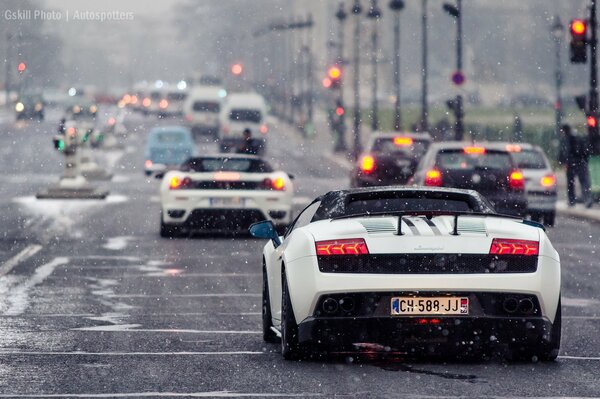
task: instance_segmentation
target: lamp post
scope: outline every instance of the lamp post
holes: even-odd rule
[[[344,22],[347,18],[347,14],[344,9],[343,2],[340,2],[339,7],[335,15],[335,16],[338,21],[339,30],[338,39],[338,49],[337,64],[343,68],[344,62]],[[347,151],[347,146],[345,136],[345,114],[339,115],[338,136],[334,150],[336,152],[343,152]],[[338,90],[338,95],[337,104],[343,108],[344,108],[343,93],[343,81],[340,81],[340,86]]]
[[[561,59],[561,47],[565,29],[565,28],[557,14],[554,18],[554,22],[550,28],[550,32],[554,40],[555,46],[555,87],[556,91],[555,110],[555,127],[556,137],[560,137],[560,127],[562,123],[562,107],[561,90],[562,82]]]
[[[395,97],[396,95],[395,104],[394,129],[398,131],[401,129],[401,119],[400,96],[400,12],[404,7],[404,0],[391,0],[389,4],[390,9],[394,12],[394,75]]]
[[[420,131],[428,131],[428,59],[428,47],[427,24],[427,0],[422,0],[422,59],[421,76],[422,80],[421,95],[421,110]]]
[[[360,109],[360,32],[360,16],[362,9],[360,4],[360,0],[355,0],[352,8],[352,12],[355,17],[354,37],[353,72],[354,77],[353,82],[354,99],[353,126],[353,137],[354,141],[353,150],[353,155],[356,160],[361,152],[361,137],[360,126],[361,122]]]
[[[378,64],[377,60],[378,50],[378,23],[381,16],[381,11],[377,4],[377,0],[371,0],[371,4],[367,16],[368,18],[373,20],[372,33],[372,55],[371,59],[372,65],[372,108],[371,125],[372,131],[377,131],[379,127],[378,102],[377,96],[378,92]]]
[[[456,6],[448,3],[443,3],[443,9],[455,19],[457,28],[456,41],[456,70],[453,75],[453,81],[455,85],[459,86],[464,83],[464,75],[462,69],[462,0],[456,0]],[[463,99],[461,94],[458,94],[454,101],[453,109],[455,113],[455,140],[462,141],[464,137],[464,116]]]

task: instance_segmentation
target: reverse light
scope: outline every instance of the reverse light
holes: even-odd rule
[[[552,174],[544,176],[540,179],[540,183],[542,186],[547,188],[552,187],[556,185],[556,176]]]
[[[396,146],[409,146],[413,144],[413,139],[409,137],[395,137],[393,141]]]
[[[369,254],[367,246],[363,238],[358,238],[356,239],[328,240],[329,241],[319,241],[315,243],[317,255],[321,256],[340,255],[358,255]]]
[[[516,255],[537,256],[539,253],[539,242],[528,240],[494,238],[491,245],[489,253],[499,255]]]
[[[372,173],[374,171],[375,167],[375,158],[369,155],[365,155],[367,156],[363,156],[360,162],[360,166],[363,173],[368,174]]]
[[[523,190],[524,188],[524,177],[521,171],[517,170],[515,170],[510,173],[509,178],[509,185],[511,189],[518,190]]]
[[[464,148],[463,150],[465,154],[485,154],[486,150],[484,147],[469,146]]]
[[[438,187],[442,185],[442,176],[440,171],[436,169],[432,169],[427,172],[425,178],[425,186],[438,186]]]

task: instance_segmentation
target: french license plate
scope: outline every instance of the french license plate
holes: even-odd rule
[[[391,316],[417,315],[469,315],[469,297],[391,297]]]
[[[222,198],[210,198],[209,201],[211,207],[221,207],[225,206],[230,207],[243,207],[245,204],[245,200],[244,198],[236,197],[226,197]]]

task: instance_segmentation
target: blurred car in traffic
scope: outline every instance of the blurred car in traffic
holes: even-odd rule
[[[174,86],[167,85],[163,92],[162,97],[159,102],[159,116],[164,117],[175,117],[183,115],[184,105],[186,99],[188,95],[187,90],[178,88]]]
[[[268,162],[254,155],[224,154],[189,158],[178,169],[168,172],[164,177],[160,188],[161,212],[160,236],[170,237],[193,232],[245,232],[252,223],[266,219],[272,221],[281,231],[290,223],[292,215],[292,202],[294,189],[291,176],[285,172],[274,170]]]
[[[45,105],[43,97],[40,95],[31,94],[21,96],[15,105],[16,118],[17,120],[30,119],[36,119],[40,120],[40,121],[44,119],[44,107]]]
[[[197,155],[196,145],[189,130],[187,128],[179,126],[166,126],[153,128],[148,134],[145,151],[145,158],[144,169],[147,176],[152,175],[154,173],[162,174],[171,169],[176,168],[183,162],[189,158]]]
[[[427,133],[389,133],[377,132],[372,134],[364,152],[360,157],[351,173],[351,187],[357,187],[406,184],[409,179],[413,174],[421,158],[426,152],[432,140],[431,136]]]
[[[207,134],[218,138],[220,123],[219,118],[225,93],[224,88],[209,86],[198,86],[192,88],[189,93],[186,101],[184,104],[184,112],[186,121],[194,136],[203,134]]]
[[[525,143],[506,143],[506,147],[515,161],[517,166],[522,172],[524,176],[528,207],[527,212],[534,221],[542,222],[548,226],[553,226],[555,221],[557,194],[557,181],[556,176],[546,155],[540,147]]]
[[[471,145],[460,142],[439,142],[431,145],[421,161],[410,183],[417,185],[435,187],[449,187],[475,190],[487,198],[499,213],[522,216],[527,213],[527,198],[525,192],[525,177],[515,161],[503,143],[484,142]]]
[[[220,132],[219,139],[220,151],[225,152],[234,149],[243,144],[244,138],[244,130],[249,129],[254,139],[260,141],[261,154],[263,153],[266,145],[266,135],[268,132],[268,127],[265,120],[267,115],[267,106],[263,97],[256,93],[235,93],[228,96],[220,115]]]
[[[268,342],[281,341],[282,356],[287,359],[301,358],[316,353],[355,350],[365,343],[378,345],[386,350],[412,353],[466,355],[485,354],[495,346],[511,358],[553,360],[557,357],[561,340],[560,259],[541,226],[519,218],[496,214],[486,199],[475,191],[430,187],[372,187],[330,192],[316,199],[301,212],[281,238],[269,220],[255,224],[249,230],[255,237],[270,239],[262,251],[263,287],[263,339]]]

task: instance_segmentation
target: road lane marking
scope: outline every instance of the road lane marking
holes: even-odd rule
[[[248,335],[262,334],[262,331],[246,330],[206,330],[184,329],[160,329],[136,328],[137,324],[131,324],[129,325],[111,325],[75,328],[69,329],[72,331],[101,332],[140,332],[163,333],[177,333],[200,334]]]
[[[41,245],[33,244],[29,245],[17,254],[3,263],[0,267],[0,276],[6,275],[18,265],[33,256],[43,248]]]
[[[20,315],[29,307],[29,294],[31,289],[44,281],[47,277],[51,275],[57,266],[63,265],[69,262],[69,258],[63,257],[58,257],[39,267],[35,270],[34,274],[22,283],[10,289],[6,296],[10,305],[8,309],[2,314],[7,315]]]
[[[15,395],[11,394],[0,394],[0,398],[127,398],[132,397],[136,398],[143,397],[206,397],[210,398],[221,397],[227,398],[248,397],[316,397],[325,395],[318,393],[261,393],[225,391],[210,391],[205,392],[182,393],[170,392],[147,392],[125,393],[119,393],[61,394],[19,394]]]
[[[600,357],[594,357],[576,356],[572,356],[565,355],[561,356],[558,356],[559,359],[578,360],[587,360],[600,361]]]
[[[300,197],[294,197],[292,201],[293,204],[298,205],[307,205],[312,202],[313,198],[309,197],[302,196]]]
[[[263,355],[268,352],[250,351],[217,351],[219,352],[195,351],[167,352],[97,352],[75,351],[70,352],[64,351],[0,351],[0,356],[16,356],[20,355],[37,356],[120,356],[189,356],[234,355]]]
[[[195,294],[170,294],[166,293],[164,294],[109,294],[106,296],[113,298],[154,298],[158,297],[177,298],[185,298],[208,297],[261,297],[263,294],[243,293],[217,293]]]

